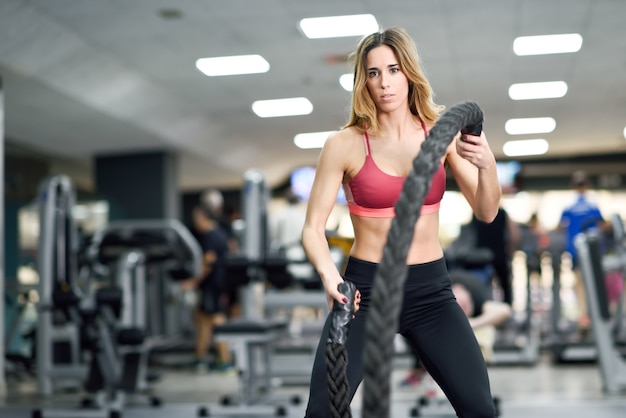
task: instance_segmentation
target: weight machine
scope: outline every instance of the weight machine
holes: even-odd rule
[[[606,272],[615,269],[621,270],[623,275],[626,271],[626,255],[624,237],[624,228],[621,218],[617,215],[612,217],[617,253],[611,256],[603,256],[601,237],[597,230],[579,234],[575,239],[576,248],[580,258],[581,268],[587,296],[589,312],[597,350],[599,367],[602,378],[604,392],[613,395],[618,394],[626,389],[626,362],[615,340],[615,323],[620,323],[623,312],[618,308],[614,316],[610,311],[605,278]]]

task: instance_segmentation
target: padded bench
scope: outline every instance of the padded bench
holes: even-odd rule
[[[255,319],[236,319],[215,327],[214,334],[216,341],[226,342],[234,353],[236,367],[240,377],[240,394],[239,405],[256,405],[268,399],[271,395],[272,381],[271,383],[272,373],[271,359],[274,344],[281,336],[287,332],[288,324],[287,320]]]

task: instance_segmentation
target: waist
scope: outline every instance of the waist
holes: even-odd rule
[[[371,218],[352,216],[352,221],[354,233],[354,239],[350,255],[358,259],[379,263],[383,256],[383,251],[389,237],[389,231],[394,222],[394,218]],[[406,265],[424,263],[441,258],[443,254],[439,237],[439,231],[438,212],[427,215],[421,216],[417,221],[414,227],[413,237],[405,261]]]
[[[348,202],[348,206],[349,212],[354,215],[365,217],[382,218],[395,218],[395,207],[375,208],[370,208],[359,205],[353,202]],[[429,205],[425,204],[421,205],[420,215],[430,214],[431,213],[438,212],[440,208],[440,202],[438,202]]]
[[[443,257],[435,260],[423,263],[407,265],[407,284],[414,280],[418,279],[423,282],[447,280],[449,276],[445,259]],[[357,285],[364,285],[373,284],[379,263],[363,260],[350,256],[347,263],[345,271],[345,277],[352,281]]]

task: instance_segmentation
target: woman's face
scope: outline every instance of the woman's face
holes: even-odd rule
[[[378,109],[385,111],[391,111],[401,106],[406,106],[408,98],[408,81],[406,77],[399,67],[398,61],[392,49],[386,45],[381,45],[371,50],[368,54],[366,60],[366,84],[370,95]]]

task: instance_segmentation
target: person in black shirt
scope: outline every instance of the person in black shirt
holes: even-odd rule
[[[201,204],[193,209],[193,218],[194,228],[204,254],[203,261],[203,272],[201,276],[183,281],[180,286],[185,290],[198,289],[198,302],[194,317],[196,325],[195,344],[195,367],[203,367],[206,363],[206,358],[213,341],[213,330],[214,326],[225,323],[227,317],[228,299],[226,292],[226,276],[225,261],[229,251],[228,238],[215,217],[215,212],[208,210]],[[220,370],[232,366],[232,356],[226,343],[216,343],[217,359],[216,365]]]
[[[520,238],[520,230],[518,225],[512,221],[507,213],[503,208],[499,208],[496,218],[491,223],[483,222],[473,217],[471,224],[475,231],[475,246],[479,248],[487,248],[491,250],[493,254],[493,259],[492,263],[498,283],[502,290],[504,303],[511,305],[513,301],[512,278],[512,269],[511,267],[513,252],[518,247]]]

